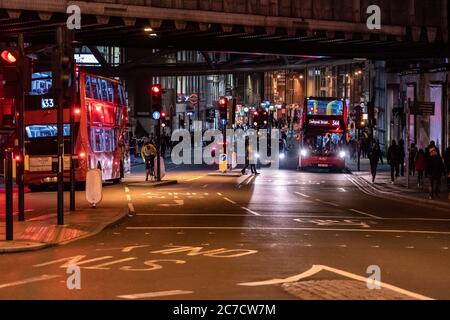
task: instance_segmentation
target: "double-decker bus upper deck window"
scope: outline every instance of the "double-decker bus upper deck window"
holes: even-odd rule
[[[91,77],[89,75],[85,75],[85,97],[88,98],[93,98],[92,90],[91,85]]]
[[[101,96],[101,94],[98,82],[97,83],[97,78],[93,76],[91,76],[91,87],[92,93],[91,98],[97,100],[99,100]]]
[[[103,79],[98,79],[100,86],[101,90],[101,100],[108,102],[108,96],[107,81]]]
[[[125,105],[126,103],[126,99],[123,85],[119,83],[118,86],[119,103],[122,105]]]
[[[111,103],[115,103],[114,94],[114,87],[112,82],[108,80],[106,81],[107,89],[107,101]]]
[[[326,100],[312,99],[307,100],[307,115],[332,116],[342,116],[344,113],[344,104],[342,100]]]

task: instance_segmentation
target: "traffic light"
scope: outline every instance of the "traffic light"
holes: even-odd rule
[[[362,107],[360,106],[356,106],[354,109],[355,114],[355,118],[356,128],[359,129],[363,128],[365,125],[365,121],[364,123],[363,116]]]
[[[19,56],[20,54],[18,50],[14,48],[10,48],[3,50],[1,53],[1,58],[6,62],[9,64],[13,64],[16,63],[19,58]]]
[[[219,102],[219,108],[220,118],[221,122],[226,123],[227,119],[227,115],[228,99],[225,97],[220,97]]]
[[[253,114],[253,124],[254,126],[258,126],[260,121],[260,116],[258,111],[254,111]]]
[[[151,99],[152,113],[157,113],[161,114],[162,104],[162,92],[161,85],[159,84],[153,84],[151,88]]]

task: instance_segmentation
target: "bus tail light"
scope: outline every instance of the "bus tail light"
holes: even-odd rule
[[[84,152],[80,152],[79,155],[80,160],[81,159],[85,159],[86,157],[86,153]]]
[[[78,115],[77,116],[81,114],[81,109],[79,108],[74,108],[74,115]]]

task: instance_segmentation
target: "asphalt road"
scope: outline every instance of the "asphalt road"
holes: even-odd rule
[[[207,176],[209,169],[192,167],[172,167],[168,178],[177,178],[180,184],[159,188],[150,188],[138,181],[143,180],[143,173],[138,172],[121,185],[104,188],[119,205],[127,205],[127,195],[134,211],[133,215],[96,236],[68,244],[34,252],[0,255],[0,299],[310,299],[450,299],[450,249],[450,218],[449,211],[364,193],[352,181],[351,175],[289,170],[262,170],[259,176],[244,176],[240,178]],[[80,267],[81,289],[69,290],[67,286],[67,267],[72,264]],[[381,290],[370,290],[364,282],[372,273],[379,270]],[[44,198],[53,194],[43,193]]]

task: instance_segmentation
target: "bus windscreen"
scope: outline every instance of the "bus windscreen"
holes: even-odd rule
[[[307,99],[307,115],[331,116],[342,116],[344,113],[344,102],[341,100],[327,100],[311,99]]]

